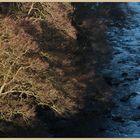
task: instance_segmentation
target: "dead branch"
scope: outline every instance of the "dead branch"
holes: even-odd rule
[[[30,8],[28,12],[28,14],[29,16],[31,12],[34,8],[34,4],[36,3],[32,3]]]

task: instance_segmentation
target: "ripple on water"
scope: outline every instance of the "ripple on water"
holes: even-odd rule
[[[139,113],[140,105],[140,77],[139,79],[140,73],[140,56],[139,58],[140,50],[140,3],[128,3],[128,7],[126,16],[130,9],[132,10],[134,14],[133,15],[129,14],[127,18],[128,22],[128,26],[123,28],[124,27],[122,27],[124,23],[123,22],[121,28],[119,27],[115,24],[110,27],[107,33],[109,39],[109,43],[112,47],[114,50],[112,54],[112,59],[108,65],[108,67],[106,66],[103,72],[103,75],[108,76],[109,76],[112,81],[114,82],[119,81],[119,85],[113,87],[114,94],[113,98],[118,107],[114,108],[113,107],[112,113],[116,114],[116,115],[120,114],[120,115],[124,120],[125,118],[125,122],[120,124],[116,122],[111,122],[111,124],[114,128],[114,132],[110,130],[106,134],[106,135],[114,137],[114,136],[119,137],[140,137],[140,111]],[[130,98],[125,102],[120,102],[120,97],[124,97],[122,96],[127,95],[130,93],[136,93],[136,95],[134,96],[130,96]]]
[[[135,97],[131,98],[131,102],[130,100],[132,106],[135,108],[139,107],[140,105],[140,95],[136,95]]]

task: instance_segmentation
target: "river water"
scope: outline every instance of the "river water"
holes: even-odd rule
[[[101,112],[99,115],[94,112],[93,113],[83,110],[77,115],[69,119],[64,121],[54,129],[55,137],[140,137],[140,3],[129,3],[111,3],[107,4],[101,3],[96,3],[84,4],[80,4],[76,4],[77,10],[77,19],[81,19],[78,21],[87,21],[87,26],[90,26],[89,34],[84,33],[86,39],[82,38],[81,42],[85,45],[85,40],[88,39],[88,47],[91,45],[94,51],[90,51],[94,53],[95,58],[99,57],[96,62],[102,65],[98,70],[98,74],[105,79],[109,86],[112,90],[112,97],[113,107],[108,111],[104,113],[101,107],[97,107],[97,103],[89,106],[86,109],[93,110],[95,108]],[[107,17],[103,16],[107,10],[103,11],[104,4],[111,12]],[[96,20],[101,26],[96,25]],[[105,51],[111,49],[112,50],[107,53]],[[105,28],[101,25],[105,23]],[[103,30],[98,30],[98,28],[103,28]],[[102,20],[103,22],[98,22],[98,20]],[[109,59],[106,61],[103,59]],[[102,51],[104,53],[99,53]],[[100,15],[101,12],[103,15]],[[102,56],[105,54],[105,57]]]
[[[106,123],[104,127],[103,132],[99,132],[99,136],[104,137],[140,137],[140,3],[126,3],[128,4],[124,4],[120,5],[123,10],[125,14],[125,19],[118,20],[118,18],[116,21],[116,18],[112,18],[111,23],[108,25],[107,36],[109,44],[113,49],[112,56],[112,58],[109,63],[105,64],[104,65],[102,71],[103,76],[111,80],[110,84],[112,88],[114,106],[111,112],[111,115],[108,116],[105,121]]]

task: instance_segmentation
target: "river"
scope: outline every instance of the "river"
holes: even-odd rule
[[[76,15],[76,23],[81,24],[80,26],[85,29],[88,29],[88,35],[86,32],[82,32],[84,37],[81,37],[80,42],[85,47],[92,47],[93,51],[91,52],[96,61],[94,68],[100,67],[97,69],[99,76],[103,77],[111,88],[112,94],[111,100],[113,103],[113,105],[109,111],[105,112],[102,111],[103,106],[98,108],[97,104],[92,101],[93,100],[92,95],[88,97],[92,98],[87,101],[95,104],[88,104],[91,106],[86,106],[79,114],[74,116],[68,120],[64,121],[54,130],[55,137],[121,137],[125,138],[132,137],[140,137],[140,54],[140,3],[132,3],[101,3],[77,4],[76,7],[77,8]],[[87,93],[85,94],[91,94],[94,84],[91,84]],[[94,109],[100,110],[100,114],[95,114]],[[99,84],[97,80],[97,85],[102,88],[103,83]],[[108,14],[103,14],[107,11],[111,12]],[[82,21],[86,22],[81,25]],[[110,49],[112,51],[105,51]],[[104,5],[106,9],[104,11]],[[91,111],[84,111],[89,110]]]
[[[111,80],[110,84],[112,88],[113,96],[113,101],[115,105],[112,110],[110,115],[106,118],[106,125],[104,126],[104,130],[103,132],[99,132],[99,136],[106,137],[140,137],[140,3],[126,3],[128,4],[123,4],[121,5],[125,14],[125,19],[117,20],[114,17],[111,22],[108,26],[107,32],[107,36],[109,44],[113,49],[112,56],[112,58],[109,63],[108,63],[103,66],[102,73],[105,77],[109,77],[107,78]]]

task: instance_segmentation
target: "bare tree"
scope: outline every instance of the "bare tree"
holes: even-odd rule
[[[32,77],[30,73],[30,76],[28,70],[33,70],[33,69],[35,65],[33,64],[35,64],[33,60],[27,58],[27,53],[29,53],[30,49],[30,47],[25,44],[25,45],[21,47],[9,46],[0,46],[0,85],[0,96],[5,96],[12,93],[24,94],[31,95],[35,96],[35,93],[34,89],[35,89],[34,85],[36,85],[35,80],[33,80],[35,77],[36,76]]]

